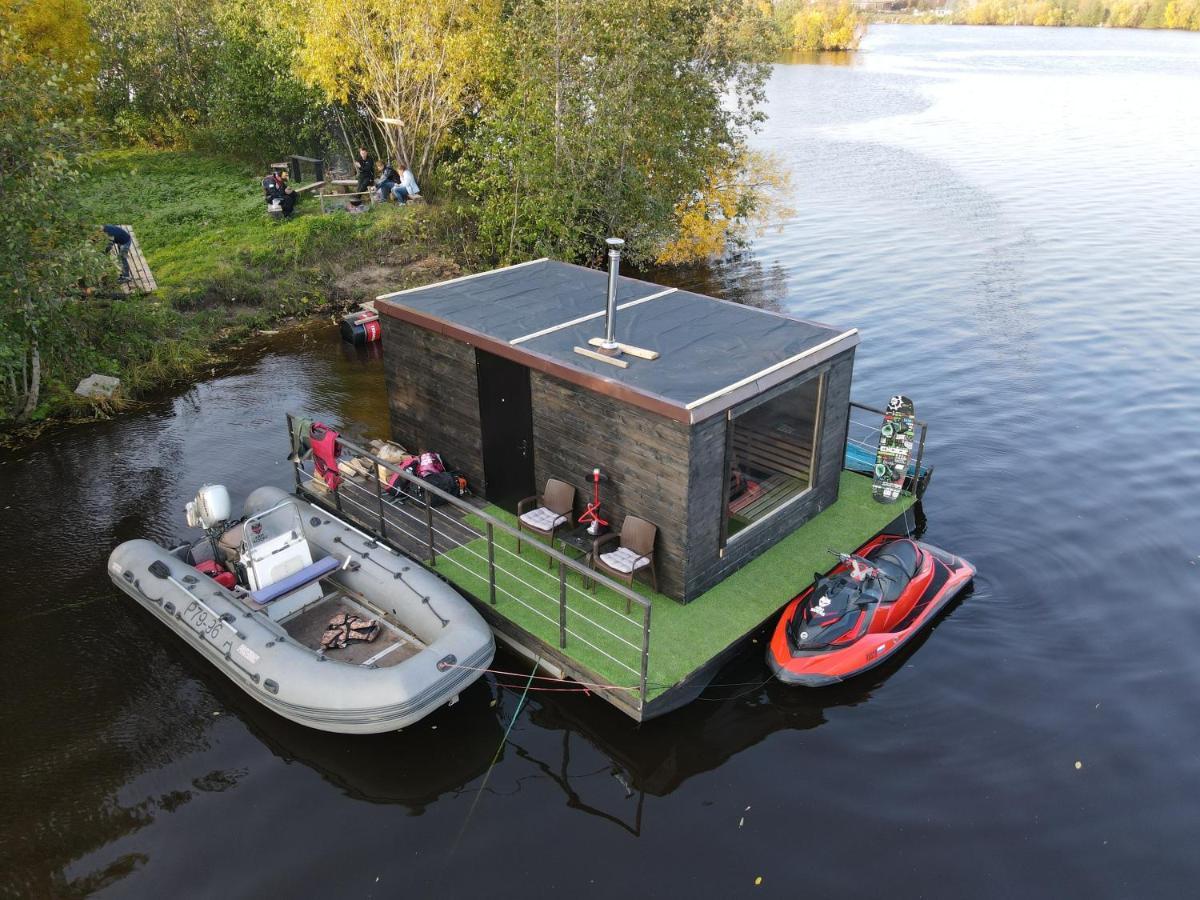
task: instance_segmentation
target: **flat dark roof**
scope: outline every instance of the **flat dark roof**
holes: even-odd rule
[[[576,347],[591,349],[589,339],[603,337],[608,273],[544,259],[378,297],[376,307],[380,313],[460,340],[534,368],[689,423],[705,419],[813,367],[858,343],[858,333],[626,277],[619,278],[615,340],[660,353],[655,361],[622,355],[629,367],[623,369],[574,352]]]

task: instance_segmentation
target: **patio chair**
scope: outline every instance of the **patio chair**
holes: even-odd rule
[[[632,588],[635,575],[644,569],[649,569],[653,591],[658,592],[656,567],[654,557],[654,546],[657,534],[657,526],[639,517],[627,515],[620,530],[597,538],[593,545],[592,566],[603,573],[624,581]],[[605,551],[604,546],[618,541],[618,548]],[[631,607],[631,601],[627,600],[627,613]]]
[[[573,510],[576,490],[574,486],[557,479],[549,478],[546,483],[543,493],[519,501],[517,509],[518,520],[517,525],[519,532],[526,531],[547,537],[552,547],[556,531],[563,526],[570,527],[573,523]],[[521,553],[521,541],[518,536],[516,552]]]

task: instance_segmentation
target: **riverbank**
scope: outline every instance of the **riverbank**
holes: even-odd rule
[[[433,200],[416,206],[382,205],[365,214],[321,213],[314,197],[302,199],[292,220],[275,222],[264,214],[258,174],[245,164],[194,152],[125,150],[94,155],[78,188],[78,204],[88,221],[131,224],[159,287],[153,294],[125,296],[92,294],[70,311],[87,340],[87,350],[46,384],[34,422],[18,428],[0,420],[0,441],[17,444],[52,421],[105,417],[147,395],[180,382],[213,365],[248,336],[290,320],[335,314],[380,293],[453,277],[483,264],[474,246],[468,221],[458,204]],[[85,400],[72,394],[78,380],[94,372],[121,378],[123,388],[113,402]]]

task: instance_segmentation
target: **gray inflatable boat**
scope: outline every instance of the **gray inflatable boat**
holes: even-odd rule
[[[169,550],[148,540],[131,540],[115,548],[108,559],[111,579],[256,700],[286,718],[317,729],[345,733],[376,733],[402,729],[451,702],[490,665],[496,646],[489,626],[461,595],[415,561],[388,548],[338,518],[275,487],[259,488],[246,500],[242,522],[230,524],[228,494],[222,486],[205,486],[188,509],[189,524],[205,529],[204,539]]]

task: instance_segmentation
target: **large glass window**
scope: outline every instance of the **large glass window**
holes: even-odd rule
[[[725,508],[725,537],[732,537],[759,522],[811,487],[817,437],[822,377],[815,377],[734,415],[728,425],[726,476],[728,483],[728,501]]]

